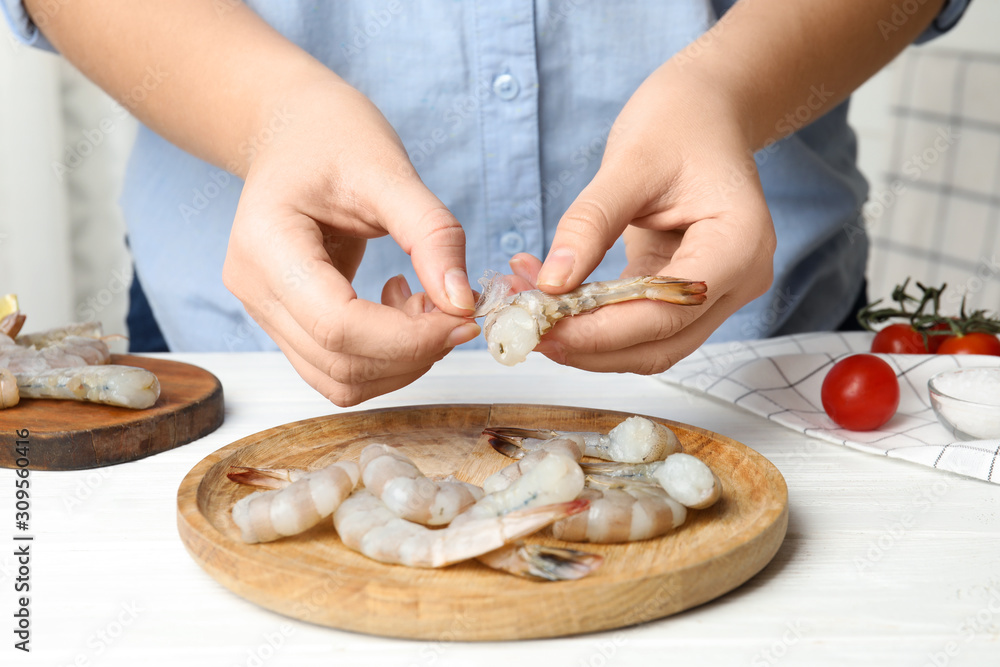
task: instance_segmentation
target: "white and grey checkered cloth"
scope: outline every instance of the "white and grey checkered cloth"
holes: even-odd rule
[[[662,381],[729,402],[804,434],[862,451],[902,459],[1000,484],[1000,440],[959,441],[937,421],[930,404],[927,381],[936,374],[949,369],[979,366],[1000,366],[1000,358],[977,355],[879,355],[893,366],[900,380],[901,397],[897,414],[879,430],[860,432],[841,429],[825,413],[820,399],[822,382],[829,368],[841,357],[869,351],[873,334],[865,332],[850,333],[810,333],[753,341],[706,345],[659,377]]]

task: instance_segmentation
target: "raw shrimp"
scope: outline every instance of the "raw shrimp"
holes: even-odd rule
[[[87,322],[85,323],[73,323],[68,325],[30,334],[23,334],[17,337],[16,341],[18,345],[40,349],[60,342],[70,337],[77,338],[102,339],[102,325],[98,322]]]
[[[557,437],[546,441],[536,449],[529,452],[524,449],[514,447],[509,456],[518,460],[486,478],[483,483],[483,492],[490,494],[505,489],[522,476],[543,457],[549,452],[556,452],[564,454],[576,462],[582,459],[583,438],[575,437]]]
[[[21,398],[41,398],[64,399],[93,402],[137,409],[147,408],[153,405],[159,396],[160,388],[156,375],[147,370],[131,366],[104,365],[100,366],[82,366],[44,370],[40,372],[14,372]]]
[[[76,336],[67,336],[61,340],[41,348],[35,348],[16,344],[8,337],[0,338],[0,367],[5,367],[15,373],[34,373],[57,368],[66,368],[90,365],[105,365],[110,363],[111,355],[108,346],[102,340]]]
[[[240,529],[243,541],[249,543],[267,542],[304,532],[332,514],[353,491],[361,475],[359,466],[354,461],[338,461],[329,466],[313,471],[289,469],[234,468],[228,475],[231,480],[243,484],[270,489],[250,494],[237,502],[232,509],[233,520]]]
[[[5,409],[17,405],[19,401],[20,395],[15,377],[7,368],[0,368],[0,409]]]
[[[452,525],[487,517],[494,517],[525,508],[568,501],[577,497],[584,487],[584,476],[579,464],[569,456],[559,451],[541,452],[537,461],[517,479],[507,487],[488,494],[454,519]]]
[[[507,278],[498,273],[488,272],[480,281],[483,291],[475,312],[475,317],[486,317],[483,327],[490,352],[498,362],[511,366],[525,360],[528,353],[538,345],[541,338],[559,319],[594,310],[605,305],[640,299],[656,300],[681,305],[698,305],[706,300],[706,283],[666,277],[647,276],[583,284],[576,289],[561,295],[550,295],[538,290],[529,290],[510,295],[510,284]]]
[[[631,483],[611,478],[588,478],[588,485],[579,497],[591,501],[588,511],[556,522],[552,527],[553,536],[566,541],[604,543],[618,543],[648,539],[662,535],[680,526],[686,520],[686,508],[657,486],[638,483]]]
[[[596,474],[628,480],[657,484],[673,498],[685,506],[694,509],[703,509],[712,505],[720,498],[722,489],[720,480],[703,461],[693,456],[682,453],[676,453],[661,461],[633,464],[611,463],[580,463],[586,474]]]
[[[483,432],[494,437],[490,441],[497,451],[516,459],[518,448],[529,451],[544,448],[544,443],[553,438],[582,437],[584,445],[584,455],[613,461],[638,463],[660,460],[680,450],[681,446],[675,434],[666,426],[642,417],[634,416],[628,418],[616,426],[607,434],[591,432],[575,432],[498,427],[487,428]]]
[[[371,444],[362,451],[359,462],[365,487],[384,502],[388,508],[404,519],[426,525],[443,525],[448,523],[464,510],[483,497],[483,492],[478,486],[455,480],[436,481],[426,477],[409,458],[397,450],[384,444]]]
[[[585,510],[588,503],[583,499],[515,511],[503,515],[478,518],[438,529],[434,529],[402,519],[386,507],[383,502],[366,490],[362,489],[354,493],[341,504],[334,514],[334,524],[343,543],[348,547],[380,562],[430,568],[441,567],[482,555],[535,532],[560,519]]]

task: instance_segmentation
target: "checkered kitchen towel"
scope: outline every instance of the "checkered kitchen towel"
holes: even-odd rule
[[[927,382],[935,374],[950,369],[975,366],[1000,366],[1000,358],[975,355],[880,355],[892,365],[900,379],[901,397],[897,414],[879,430],[863,432],[841,429],[824,413],[820,397],[822,381],[831,365],[843,356],[870,350],[872,334],[865,332],[850,333],[810,333],[753,341],[706,345],[659,377],[662,381],[729,402],[802,433],[862,451],[902,459],[1000,484],[1000,440],[959,441],[937,421],[930,405]]]

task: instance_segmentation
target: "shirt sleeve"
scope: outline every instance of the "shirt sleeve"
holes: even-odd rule
[[[937,16],[928,28],[916,39],[914,43],[919,44],[929,41],[949,31],[957,24],[972,0],[947,0],[947,1]]]
[[[16,40],[23,44],[43,49],[51,52],[55,52],[54,48],[41,32],[36,24],[32,21],[21,0],[0,0],[0,10],[5,18],[11,32]],[[52,6],[56,12],[61,5],[53,1]]]

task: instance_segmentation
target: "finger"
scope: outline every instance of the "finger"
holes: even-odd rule
[[[460,224],[447,208],[426,187],[414,174],[396,186],[380,200],[379,213],[390,235],[410,257],[418,277],[433,302],[443,311],[453,315],[469,316],[475,307],[475,300],[468,278],[465,259],[465,234]]]
[[[646,375],[662,373],[697,349],[739,306],[733,307],[731,299],[723,299],[689,326],[682,329],[669,338],[643,342],[626,348],[596,353],[563,349],[553,352],[539,350],[558,363],[593,372],[629,372]]]
[[[600,262],[638,211],[646,205],[648,199],[643,188],[641,175],[633,168],[622,166],[621,160],[614,163],[602,165],[595,177],[570,206],[560,220],[549,252],[538,274],[538,287],[549,293],[563,293],[580,285]]]
[[[534,287],[537,283],[538,273],[542,265],[541,260],[528,253],[518,253],[512,257],[509,263],[513,274]]]
[[[443,313],[428,313],[414,318],[395,308],[359,299],[348,281],[320,255],[324,254],[315,225],[305,227],[292,225],[272,241],[272,259],[264,270],[268,273],[263,282],[273,290],[271,295],[258,294],[243,299],[252,316],[260,322],[271,319],[273,310],[275,330],[301,353],[311,355],[313,349],[304,338],[310,338],[323,350],[381,359],[417,361],[430,358],[478,334],[478,327],[464,319]],[[290,266],[298,267],[295,284],[287,286],[281,281]],[[280,317],[283,308],[290,315],[290,319]]]
[[[395,376],[411,374],[441,359],[452,348],[448,347],[428,356],[413,360],[397,360],[340,353],[322,349],[303,332],[296,331],[287,312],[283,314],[275,313],[266,321],[259,322],[265,332],[281,346],[286,355],[291,352],[315,369],[319,373],[342,385],[355,385]],[[292,336],[286,336],[282,332],[292,331]]]
[[[357,383],[340,383],[326,375],[303,358],[280,336],[272,336],[299,375],[310,385],[329,400],[340,407],[349,407],[357,405],[371,398],[397,390],[417,380],[431,368],[430,364],[412,371],[400,374]]]
[[[400,274],[389,279],[384,286],[381,295],[381,304],[402,310],[404,306],[412,295],[412,293],[404,276]]]

